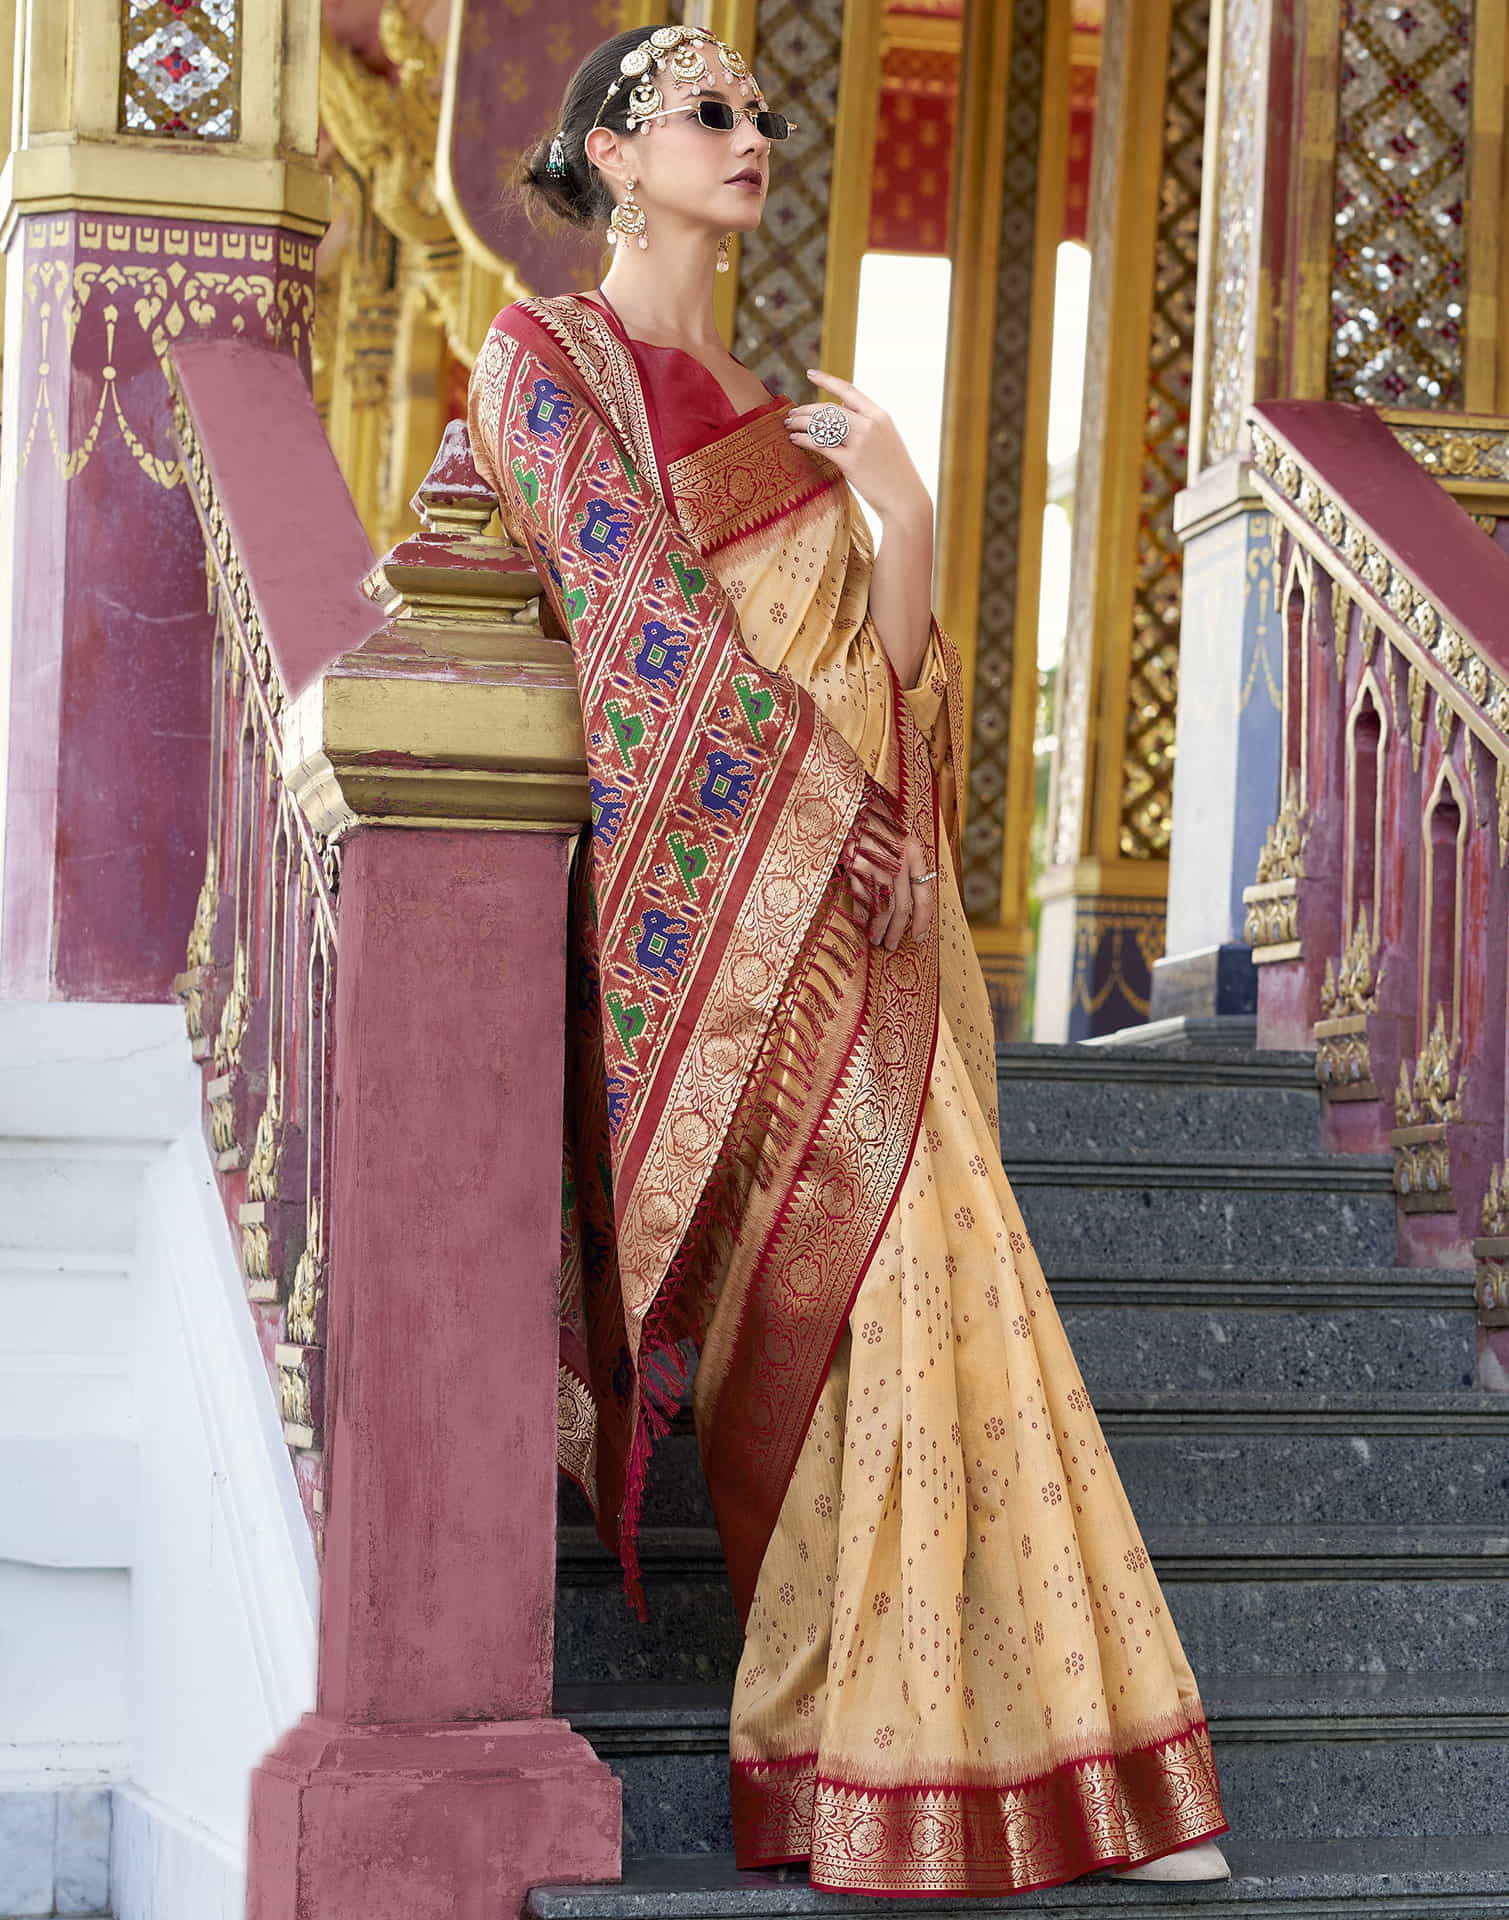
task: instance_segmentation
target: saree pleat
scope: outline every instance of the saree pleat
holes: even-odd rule
[[[666,349],[637,352],[615,319],[570,299],[523,305],[556,310],[600,349],[626,446],[653,470],[674,522],[725,596],[749,659],[779,684],[800,688],[869,774],[903,794],[905,818],[938,853],[937,929],[924,946],[876,958],[826,943],[820,914],[790,965],[727,1129],[741,1150],[725,1160],[696,1256],[696,1310],[674,1323],[698,1348],[693,1404],[704,1466],[745,1637],[730,1713],[731,1792],[738,1864],[810,1859],[813,1885],[874,1894],[1002,1893],[1055,1884],[1100,1865],[1136,1862],[1226,1830],[1201,1699],[1001,1164],[990,1009],[957,886],[959,687],[958,659],[935,621],[915,687],[899,689],[867,607],[873,552],[866,524],[832,464],[790,446],[782,398],[717,423],[717,396]],[[563,1331],[563,1464],[613,1433],[604,1394]],[[606,1540],[621,1484],[599,1464],[590,1488]],[[602,1069],[581,1055],[571,1097],[590,1111]],[[583,1251],[567,1253],[603,1281],[612,1253]],[[522,534],[525,508],[498,467],[498,484]]]

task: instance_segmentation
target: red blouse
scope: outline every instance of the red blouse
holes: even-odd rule
[[[628,335],[618,317],[605,302],[589,301],[607,314],[633,355],[651,414],[651,424],[660,458],[665,466],[706,445],[766,411],[792,405],[784,394],[777,394],[741,413],[737,411],[712,372],[687,350],[643,342]]]

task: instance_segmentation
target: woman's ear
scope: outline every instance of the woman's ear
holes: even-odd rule
[[[589,132],[584,143],[584,155],[605,178],[617,181],[626,176],[618,137],[612,128],[597,127]]]

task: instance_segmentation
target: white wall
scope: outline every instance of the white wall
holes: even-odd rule
[[[39,1898],[45,1844],[54,1847],[53,1879],[92,1783],[113,1785],[112,1900],[122,1920],[230,1920],[239,1913],[250,1767],[313,1700],[315,1577],[312,1549],[200,1129],[198,1073],[189,1064],[179,1010],[165,1007],[0,1006],[0,1526],[0,1824],[15,1885],[0,1864],[0,1914],[50,1911],[5,1900]],[[41,1796],[62,1792],[49,1840]]]

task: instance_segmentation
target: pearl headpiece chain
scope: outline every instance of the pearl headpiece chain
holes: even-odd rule
[[[649,37],[623,55],[618,76],[609,85],[592,126],[601,125],[602,115],[626,79],[636,81],[629,96],[626,126],[631,134],[644,121],[662,112],[666,104],[660,86],[651,73],[667,73],[670,80],[688,87],[707,82],[713,77],[700,49],[712,46],[728,81],[763,102],[763,97],[742,54],[711,33],[699,27],[669,25],[656,28]]]

